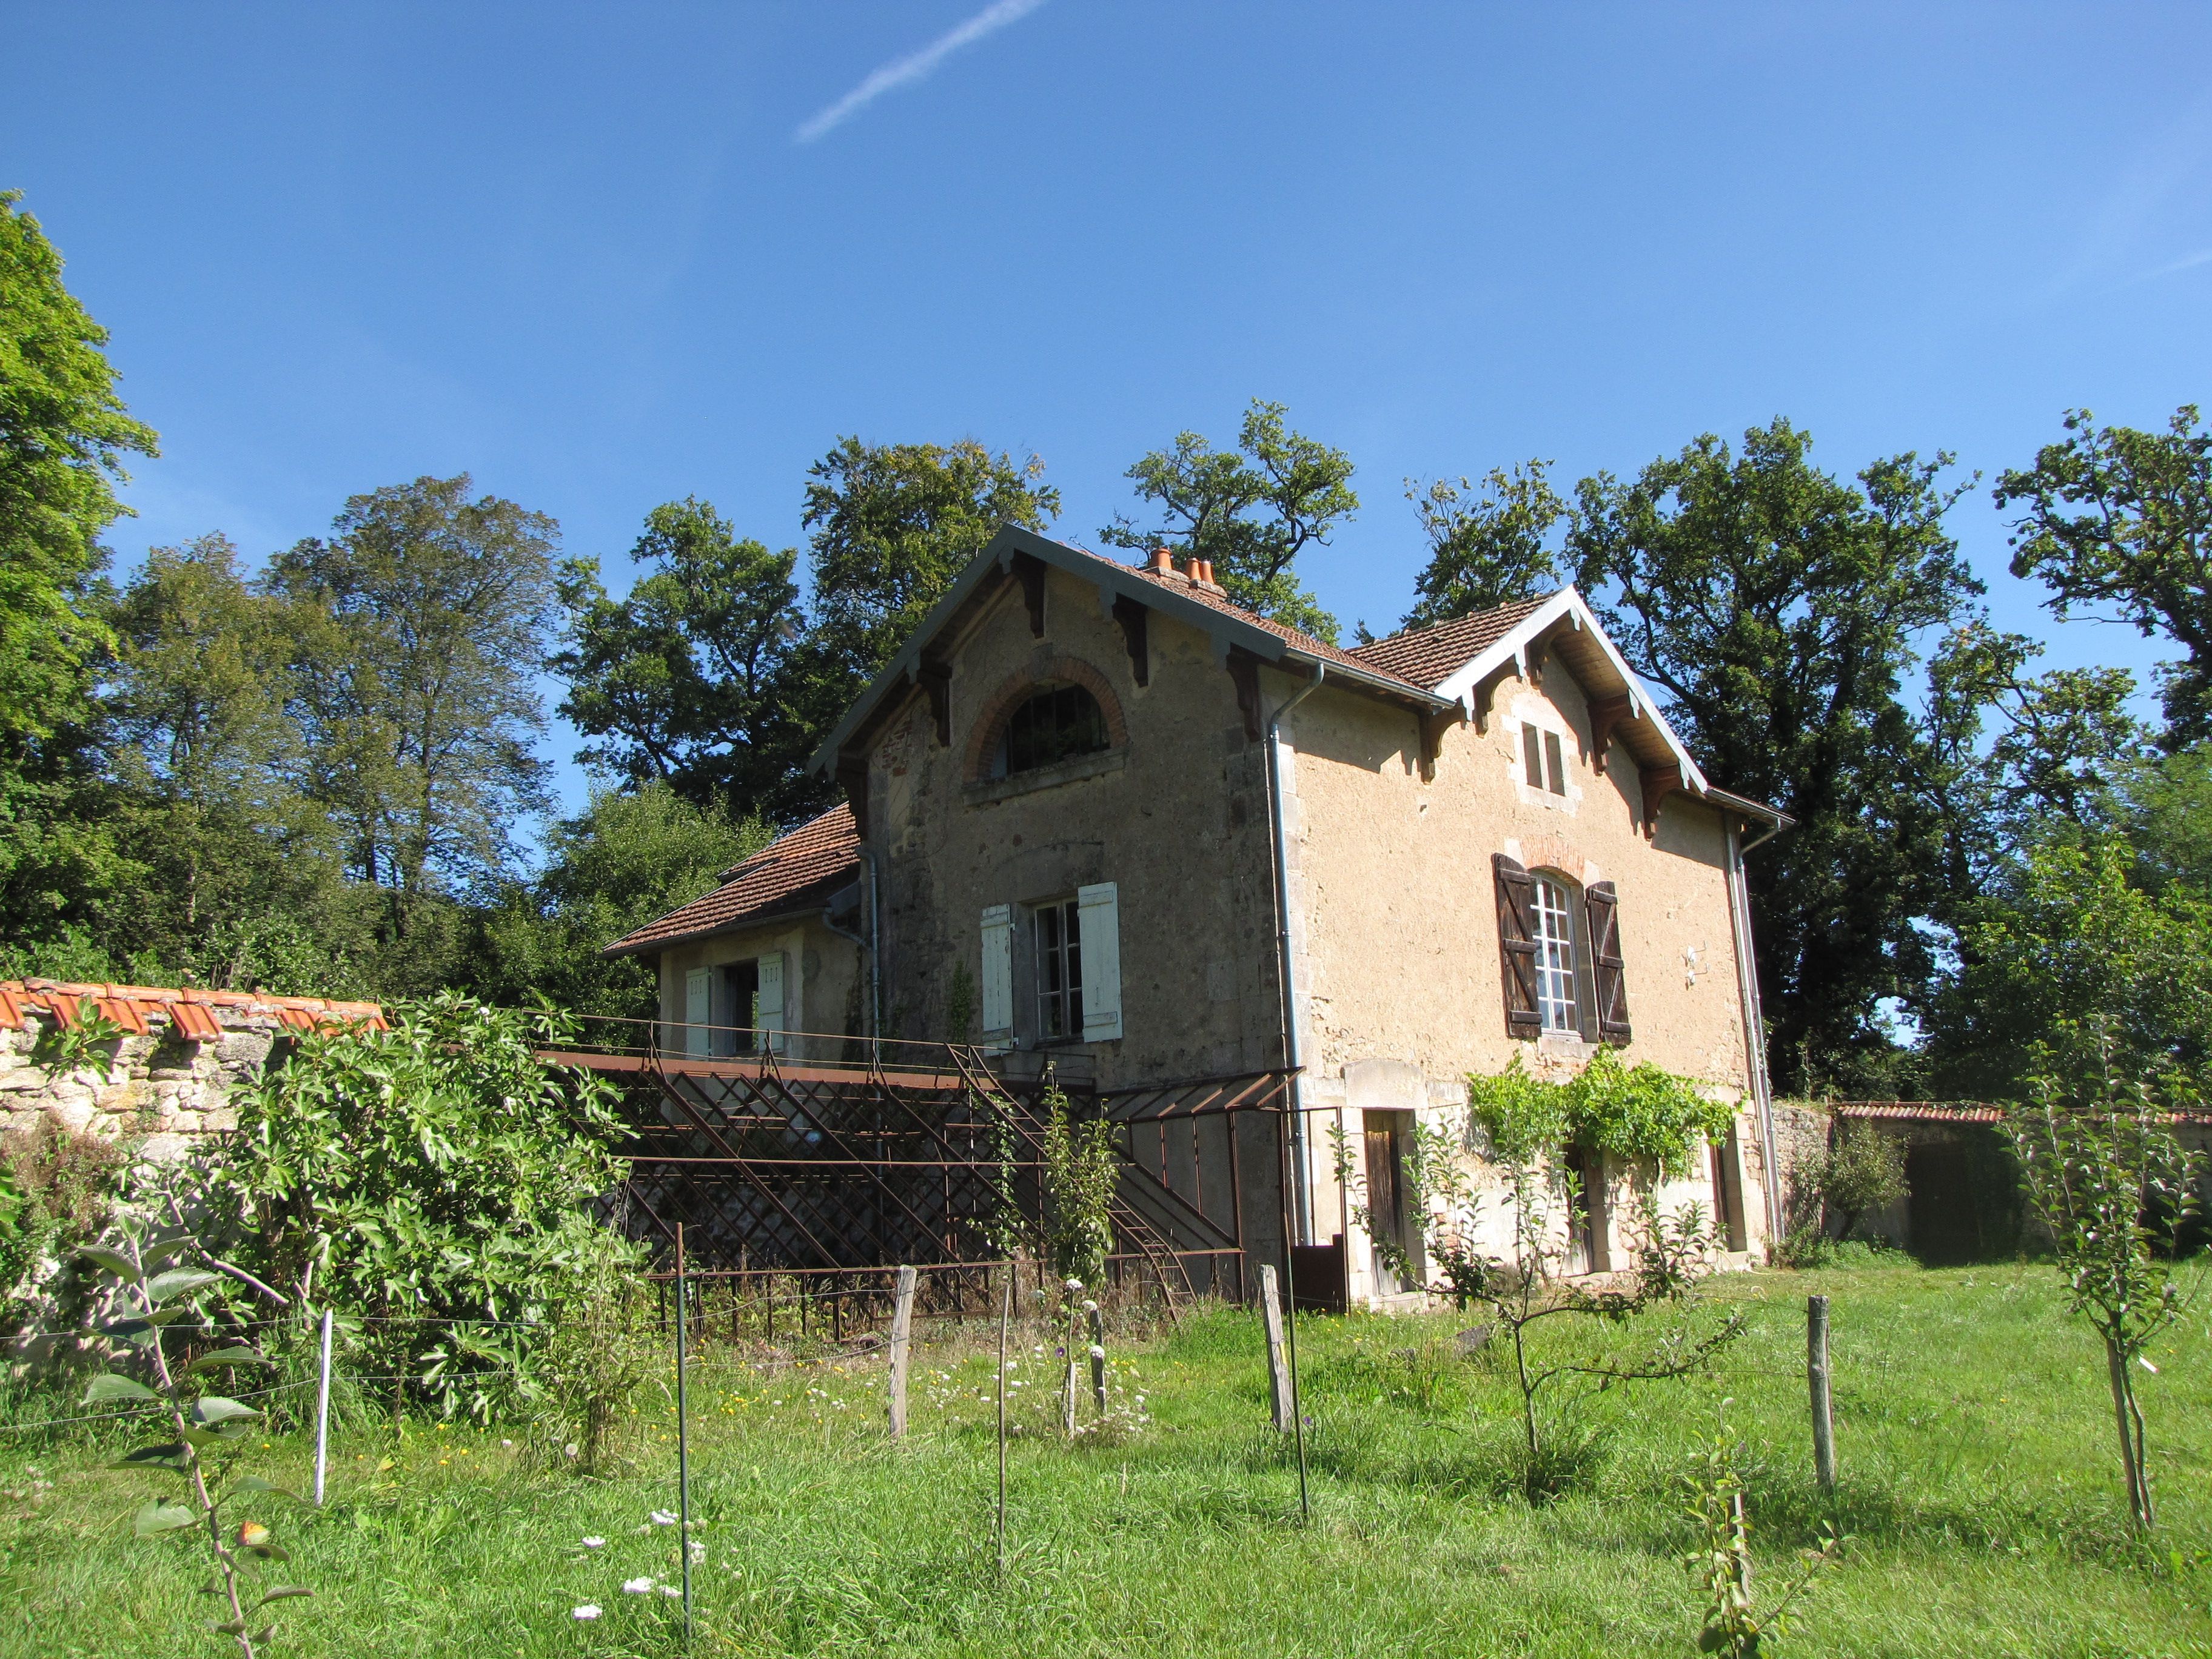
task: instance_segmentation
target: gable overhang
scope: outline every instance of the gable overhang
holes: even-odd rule
[[[1620,732],[1637,732],[1664,755],[1650,757],[1662,765],[1673,764],[1683,790],[1721,809],[1780,829],[1794,822],[1774,808],[1714,788],[1577,590],[1571,585],[1559,591],[1432,688],[1437,696],[1459,705],[1472,720],[1486,683],[1510,665],[1523,681],[1531,678],[1531,659],[1553,635],[1565,631],[1575,637],[1573,653],[1558,652],[1567,669],[1593,698],[1626,698],[1628,717]]]
[[[810,761],[811,770],[829,775],[921,685],[938,640],[971,609],[995,597],[1023,556],[1073,576],[1097,589],[1102,617],[1111,617],[1117,600],[1130,600],[1207,635],[1218,660],[1226,660],[1232,649],[1243,651],[1263,663],[1310,679],[1316,665],[1325,665],[1329,683],[1352,687],[1425,714],[1449,708],[1457,699],[1423,690],[1334,654],[1323,659],[1266,628],[1148,580],[1126,565],[1010,525],[1002,529],[928,611],[905,642],[852,705]]]

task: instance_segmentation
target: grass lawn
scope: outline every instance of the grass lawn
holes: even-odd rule
[[[1802,1368],[1804,1294],[1832,1295],[1844,1562],[1824,1576],[1782,1651],[1875,1658],[2212,1655],[2212,1347],[2203,1305],[2160,1346],[2144,1389],[2162,1534],[2148,1551],[2128,1541],[2100,1351],[2064,1309],[2047,1267],[1734,1274],[1705,1288],[1698,1320],[1743,1302],[1751,1326],[1711,1376],[1602,1395],[1583,1415],[1607,1430],[1607,1453],[1589,1486],[1537,1511],[1498,1491],[1516,1399],[1507,1370],[1454,1341],[1468,1317],[1315,1319],[1301,1324],[1314,1520],[1299,1526],[1296,1466],[1269,1430],[1257,1322],[1223,1310],[1115,1348],[1118,1400],[1151,1420],[1067,1446],[1051,1435],[1053,1361],[1022,1346],[1022,1435],[1011,1456],[1012,1553],[997,1577],[989,1527],[994,1466],[982,1333],[942,1334],[918,1356],[910,1440],[894,1448],[882,1431],[882,1362],[866,1356],[756,1370],[715,1353],[694,1373],[694,1505],[705,1559],[697,1573],[700,1653],[1482,1655],[1694,1655],[1701,1606],[1681,1564],[1694,1540],[1680,1481],[1721,1410],[1743,1443],[1750,1512],[1766,1585],[1782,1583],[1829,1512],[1812,1480]],[[543,1468],[501,1442],[513,1430],[366,1427],[337,1438],[327,1508],[267,1512],[316,1599],[290,1603],[274,1652],[353,1656],[658,1655],[682,1650],[677,1601],[623,1591],[624,1579],[676,1576],[677,1530],[649,1517],[675,1505],[673,1436],[657,1398],[638,1419],[629,1470],[598,1482]],[[201,1563],[185,1538],[134,1539],[131,1511],[161,1488],[147,1475],[100,1472],[121,1442],[46,1441],[0,1433],[0,1655],[216,1656]],[[272,1437],[258,1470],[305,1489],[311,1443],[306,1435]],[[1565,1340],[1597,1347],[1648,1344],[1663,1315]]]

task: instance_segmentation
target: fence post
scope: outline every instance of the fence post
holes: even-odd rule
[[[678,1438],[679,1472],[679,1540],[682,1594],[687,1644],[693,1635],[691,1524],[689,1499],[687,1357],[688,1334],[687,1326],[688,1298],[684,1224],[679,1222],[676,1230],[675,1287],[677,1352],[676,1357]]]
[[[1091,1346],[1090,1363],[1092,1392],[1097,1413],[1103,1419],[1108,1407],[1104,1340],[1105,1334],[1103,1312],[1093,1297],[1088,1309],[1088,1322]]]
[[[890,1433],[895,1440],[902,1437],[907,1427],[908,1379],[911,1322],[918,1276],[915,1267],[903,1265],[896,1269],[894,1311],[890,1340],[889,1406]]]
[[[333,1312],[326,1306],[321,1316],[313,1498],[315,1507],[322,1507],[325,1499],[332,1345]]]
[[[1823,1492],[1833,1491],[1836,1476],[1832,1422],[1829,1348],[1829,1302],[1826,1295],[1812,1295],[1808,1298],[1808,1367],[1816,1476]]]
[[[1263,1320],[1274,1425],[1279,1431],[1290,1432],[1293,1427],[1291,1399],[1285,1355],[1283,1313],[1279,1300],[1278,1269],[1269,1262],[1260,1266],[1260,1297]]]

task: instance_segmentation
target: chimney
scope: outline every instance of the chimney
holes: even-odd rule
[[[1148,568],[1153,573],[1160,574],[1173,574],[1175,567],[1172,550],[1165,546],[1155,547],[1150,555]]]

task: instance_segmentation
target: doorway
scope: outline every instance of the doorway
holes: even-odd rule
[[[1369,1110],[1364,1113],[1364,1159],[1374,1277],[1378,1294],[1389,1295],[1417,1289],[1423,1267],[1416,1255],[1418,1246],[1407,1215],[1405,1182],[1406,1145],[1413,1132],[1412,1113]],[[1395,1264],[1401,1262],[1408,1271],[1401,1273]]]
[[[1601,1151],[1577,1145],[1568,1149],[1565,1164],[1568,1180],[1568,1258],[1565,1270],[1571,1273],[1605,1272],[1610,1268],[1605,1180],[1605,1158]]]
[[[1928,1143],[1909,1146],[1906,1155],[1909,1246],[1913,1255],[1928,1265],[1958,1265],[1974,1261],[1980,1254],[1981,1241],[1966,1146],[1954,1143]]]

